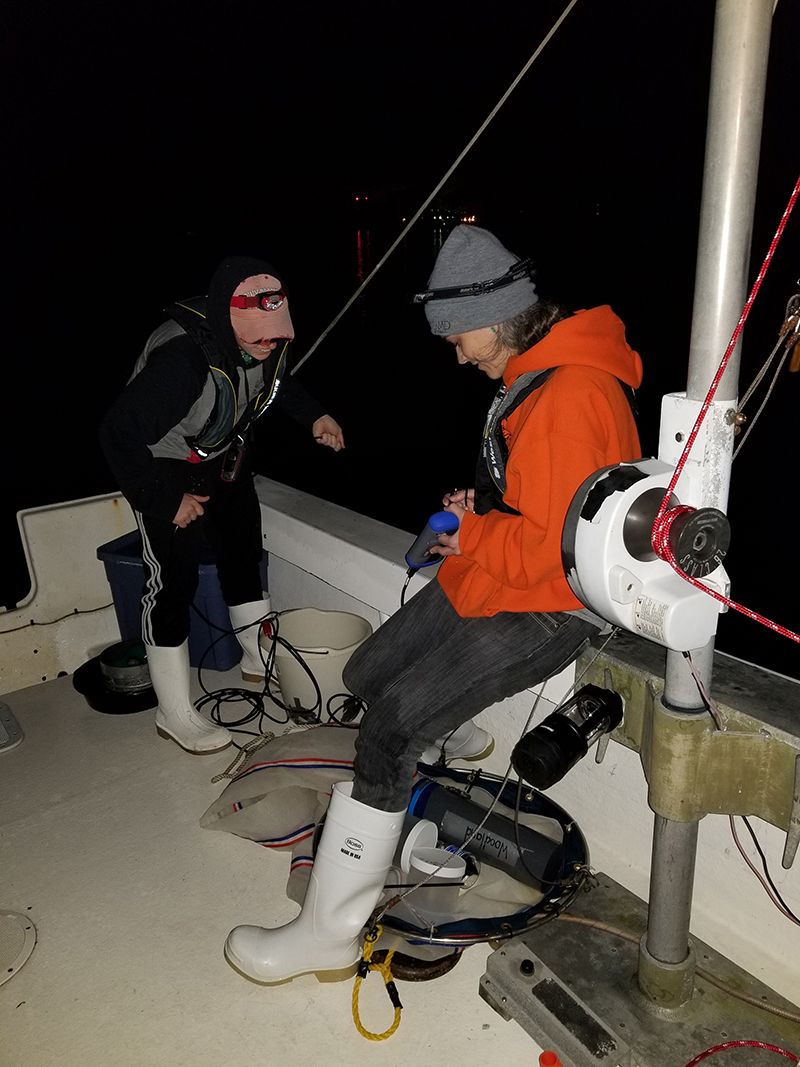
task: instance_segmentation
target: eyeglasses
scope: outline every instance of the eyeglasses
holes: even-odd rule
[[[268,292],[263,292],[250,296],[233,296],[230,303],[231,308],[243,309],[258,308],[265,311],[275,311],[282,307],[286,299],[286,293],[281,289]]]
[[[412,298],[412,304],[423,304],[433,300],[453,299],[458,297],[477,296],[494,292],[526,277],[532,278],[535,274],[535,269],[531,258],[526,258],[512,265],[507,272],[496,278],[472,284],[447,288],[429,290],[416,294]]]

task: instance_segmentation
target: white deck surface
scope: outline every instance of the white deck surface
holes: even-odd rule
[[[266,1067],[348,1067],[359,1061],[402,1067],[426,1061],[445,1067],[510,1063],[535,1064],[541,1050],[515,1022],[504,1022],[477,995],[489,946],[470,947],[452,973],[431,982],[398,984],[405,1011],[397,1034],[383,1042],[369,1042],[356,1032],[351,1015],[352,981],[324,985],[307,976],[279,987],[260,987],[238,976],[223,959],[222,946],[230,928],[245,921],[278,926],[298,910],[284,895],[289,859],[227,833],[200,829],[198,818],[223,789],[209,780],[228,765],[233,750],[206,757],[191,756],[156,735],[151,710],[122,717],[94,712],[65,677],[3,696],[26,734],[20,747],[0,754],[0,908],[29,915],[37,930],[38,942],[28,962],[0,988],[0,1067]],[[367,1028],[382,1032],[394,1018],[379,975],[374,974],[362,985],[361,1016]],[[207,675],[208,688],[238,683],[234,672]]]

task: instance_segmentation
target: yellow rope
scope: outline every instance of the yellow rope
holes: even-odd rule
[[[390,950],[383,963],[370,962],[375,945],[383,929],[377,924],[366,936],[363,952],[353,989],[352,1004],[353,1019],[358,1032],[368,1040],[377,1041],[384,1040],[392,1036],[399,1027],[402,1007],[392,975],[391,962],[395,950]],[[383,977],[387,993],[395,1009],[394,1023],[385,1032],[378,1034],[368,1031],[361,1022],[358,1009],[358,1000],[361,983],[370,970],[380,971]]]

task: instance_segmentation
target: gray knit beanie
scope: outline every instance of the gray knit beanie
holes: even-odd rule
[[[476,226],[463,224],[455,227],[440,250],[429,283],[429,289],[440,289],[472,284],[497,278],[507,272],[520,259],[504,247],[492,233]],[[430,300],[425,303],[425,312],[433,334],[440,336],[458,334],[505,322],[538,302],[535,286],[530,277],[526,276],[493,292],[476,295]]]

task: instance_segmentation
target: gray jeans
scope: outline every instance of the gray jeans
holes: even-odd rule
[[[435,578],[359,647],[348,662],[342,676],[347,688],[368,703],[356,743],[354,799],[381,810],[401,810],[408,802],[417,759],[428,745],[449,733],[487,707],[540,682],[569,665],[597,632],[599,628],[568,613],[500,613],[492,617],[460,618]]]

